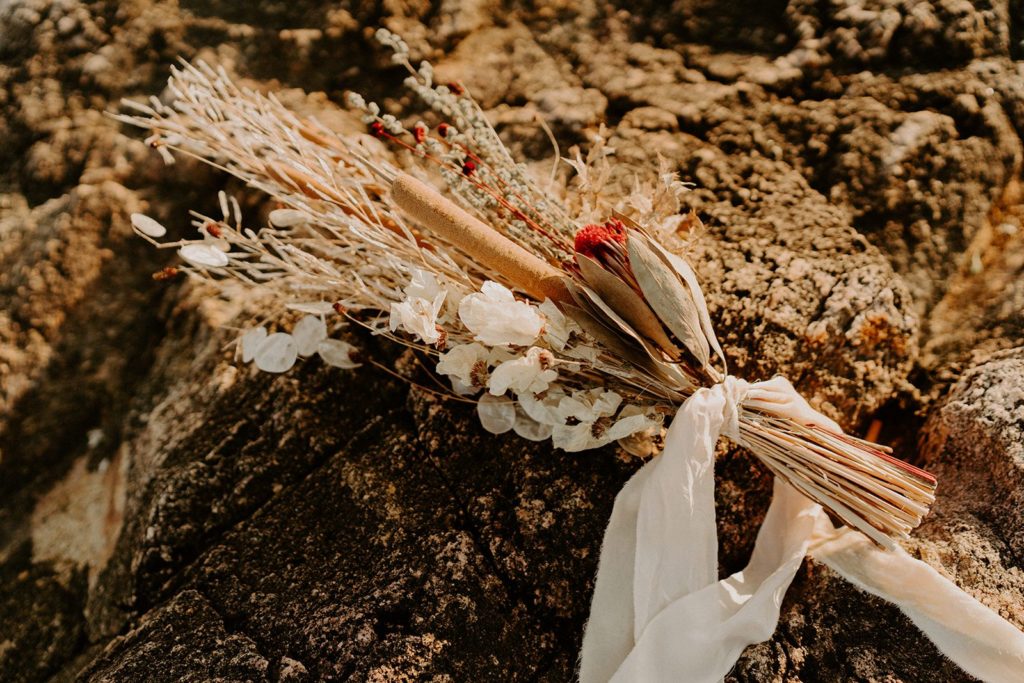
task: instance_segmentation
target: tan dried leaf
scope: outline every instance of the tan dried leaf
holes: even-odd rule
[[[663,323],[694,356],[702,369],[708,364],[710,351],[707,339],[702,331],[698,309],[688,289],[679,276],[647,243],[647,238],[637,231],[630,231],[627,242],[630,265],[647,302]]]
[[[670,340],[657,316],[634,289],[613,274],[609,272],[592,259],[577,253],[576,260],[584,279],[605,303],[631,325],[634,330],[667,353],[672,359],[678,359],[680,351]]]

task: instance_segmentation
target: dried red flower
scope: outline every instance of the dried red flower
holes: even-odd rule
[[[427,135],[427,128],[424,126],[418,125],[413,127],[413,134],[414,138],[417,143],[422,143],[425,139]]]
[[[449,124],[445,123],[440,123],[437,127],[438,134],[442,137],[447,137],[450,130]]]
[[[456,82],[450,82],[446,84],[446,85],[451,92],[456,95],[461,95],[465,93],[464,87],[460,84]]]
[[[476,165],[472,160],[468,160],[463,163],[462,169],[462,173],[467,176],[472,175],[476,170]]]
[[[626,229],[622,222],[616,219],[612,219],[601,225],[591,224],[585,226],[576,233],[574,244],[574,252],[593,258],[597,258],[597,252],[601,250],[602,245],[612,242],[624,245],[626,238]]]
[[[375,120],[370,126],[370,131],[373,136],[379,139],[384,138],[386,134],[385,128],[381,122]]]

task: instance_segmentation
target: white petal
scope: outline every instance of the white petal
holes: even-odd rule
[[[546,298],[537,308],[546,318],[543,337],[553,349],[561,351],[565,349],[572,331],[578,329],[573,321],[564,316],[554,303]]]
[[[486,431],[495,434],[502,434],[512,429],[516,420],[516,414],[515,405],[512,400],[507,397],[496,397],[485,393],[477,404],[477,411],[482,425]]]
[[[278,209],[270,212],[268,217],[271,224],[276,227],[291,227],[305,223],[308,217],[303,212],[293,209]]]
[[[513,429],[517,435],[531,441],[543,441],[547,439],[551,436],[553,430],[553,426],[549,424],[543,424],[534,420],[524,413],[518,410]]]
[[[420,298],[433,301],[438,295],[444,291],[440,286],[436,277],[433,273],[419,268],[412,268],[412,278],[410,284],[405,288],[404,292],[408,298]]]
[[[164,226],[150,217],[140,213],[132,213],[130,217],[132,226],[141,233],[149,237],[158,238],[162,237],[166,234],[166,230]]]
[[[291,335],[284,333],[276,333],[269,336],[260,343],[255,352],[254,360],[257,367],[261,370],[273,373],[281,373],[290,369],[297,360],[297,347]]]
[[[576,425],[554,425],[552,436],[555,447],[560,448],[568,452],[577,452],[591,448],[599,444],[594,443],[591,423],[583,422]]]
[[[178,252],[181,257],[193,266],[202,267],[221,267],[226,266],[229,262],[228,256],[222,251],[213,246],[202,244],[189,244],[180,248]]]
[[[564,394],[550,392],[543,400],[528,394],[518,397],[520,407],[532,420],[544,424],[555,425],[564,423],[564,417],[559,415],[558,408]]]
[[[601,391],[594,401],[594,409],[600,416],[610,416],[614,414],[622,403],[622,397],[618,394],[612,391]]]
[[[494,281],[485,281],[481,287],[481,291],[487,298],[499,303],[513,303],[515,300],[514,296],[508,288]]]
[[[326,364],[343,369],[351,369],[360,367],[360,364],[352,360],[351,356],[352,352],[356,350],[356,347],[344,341],[335,339],[325,339],[320,341],[317,347],[317,352]]]
[[[529,376],[531,370],[526,359],[517,359],[504,362],[498,366],[491,372],[488,384],[489,391],[492,395],[499,396],[504,395],[509,388],[520,384],[519,380],[525,376],[527,380],[526,385],[533,377]]]
[[[567,418],[574,418],[581,421],[593,422],[598,416],[591,407],[579,399],[579,396],[584,394],[584,392],[577,392],[572,396],[562,396],[555,411],[559,418],[560,422],[564,422]]]
[[[626,437],[637,432],[647,429],[652,426],[652,422],[644,415],[634,415],[617,420],[615,424],[606,431],[602,438],[609,440],[615,440]]]
[[[240,342],[242,358],[243,362],[247,363],[252,361],[259,346],[268,335],[266,327],[262,326],[249,330],[242,335]]]
[[[470,331],[474,333],[475,339],[489,346],[500,346],[504,345],[529,346],[537,339],[544,325],[544,318],[534,306],[522,301],[516,301],[510,290],[497,283],[489,281],[484,283],[479,293],[470,294],[461,300],[458,311],[459,317]]]
[[[465,396],[471,396],[478,393],[479,389],[467,383],[462,382],[458,377],[451,377],[452,390],[458,395]]]
[[[324,321],[317,316],[307,315],[298,322],[293,329],[292,333],[299,355],[304,357],[309,356],[316,352],[319,343],[327,337],[327,329]]]
[[[455,345],[440,356],[436,367],[436,371],[451,378],[453,383],[457,380],[464,386],[472,386],[474,367],[481,361],[486,361],[488,354],[487,348],[477,343]]]

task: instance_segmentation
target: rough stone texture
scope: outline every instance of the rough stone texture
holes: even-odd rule
[[[944,481],[943,493],[926,528],[927,536],[941,539],[946,555],[944,564],[951,564],[949,555],[954,556],[958,573],[974,586],[981,584],[1000,586],[1003,590],[989,597],[989,604],[1018,623],[1024,623],[1024,603],[1019,599],[1024,583],[1021,559],[1024,555],[1024,524],[1020,512],[1024,499],[1024,368],[1024,346],[995,353],[966,372],[934,410],[925,425],[923,449],[925,461]]]
[[[368,39],[374,24],[396,29],[447,78],[462,80],[478,96],[511,146],[547,171],[553,152],[535,117],[544,117],[563,145],[586,144],[602,123],[608,125],[621,184],[666,156],[695,187],[687,200],[708,225],[691,250],[734,373],[753,380],[783,371],[816,404],[854,431],[875,423],[903,456],[925,461],[942,479],[939,505],[908,547],[1017,624],[1024,627],[1024,534],[1020,509],[1024,235],[1019,187],[1024,111],[1020,8],[1013,4],[902,0],[855,2],[498,3],[491,0],[384,3],[0,0],[0,430],[0,680],[571,680],[604,524],[618,489],[637,465],[608,450],[568,455],[539,444],[482,434],[470,406],[437,399],[372,367],[346,374],[311,362],[283,377],[261,376],[231,362],[230,329],[258,313],[259,300],[225,300],[187,284],[155,284],[148,275],[166,260],[130,235],[126,216],[144,208],[181,235],[189,208],[210,208],[219,187],[239,193],[250,216],[266,208],[262,199],[192,162],[165,168],[138,136],[102,116],[120,97],[158,94],[174,57],[204,57],[266,87],[324,91],[284,98],[333,122],[345,87],[397,106],[402,75]],[[896,611],[809,561],[787,597],[776,636],[746,652],[730,681],[968,681]],[[770,476],[746,453],[723,449],[717,465],[722,572],[742,567],[768,502]],[[358,335],[353,340],[406,376],[429,382],[410,355]]]

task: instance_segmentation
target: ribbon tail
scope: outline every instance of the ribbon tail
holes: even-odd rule
[[[908,555],[902,548],[887,551],[877,548],[863,536],[848,529],[835,530],[825,516],[821,515],[816,538],[811,550],[812,556],[861,589],[898,606],[943,654],[972,676],[993,683],[1021,683],[1024,679],[1024,633],[959,588],[929,565]]]
[[[651,461],[633,475],[616,497],[612,513],[603,540],[589,619],[586,624],[580,656],[580,683],[607,683],[634,646],[633,615],[633,580],[636,545],[636,520],[643,488],[654,471],[655,461]]]
[[[662,455],[652,462],[654,470],[643,486],[636,521],[636,540],[633,587],[634,601],[634,639],[639,640],[647,624],[672,601],[715,582],[718,569],[718,547],[715,517],[714,451],[723,425],[724,391],[720,388],[698,391],[687,400],[677,413],[667,434]]]
[[[582,650],[580,676],[583,683],[614,681],[719,681],[732,668],[746,646],[768,639],[775,629],[783,596],[805,557],[819,508],[782,481],[776,481],[774,497],[747,568],[722,581],[717,581],[717,541],[714,499],[714,451],[728,403],[723,389],[716,388],[696,393],[680,410],[670,428],[663,454],[640,470],[618,495],[603,545],[593,603]]]
[[[780,480],[776,480],[773,500],[764,523],[759,532],[751,560],[744,570],[673,602],[654,618],[612,680],[624,682],[629,681],[712,683],[719,681],[731,670],[747,646],[768,640],[776,628],[784,595],[801,565],[813,533],[815,520],[820,508]]]
[[[717,575],[717,536],[715,524],[713,450],[721,428],[724,400],[720,391],[702,391],[690,398],[679,410],[666,436],[664,453],[641,468],[618,494],[603,541],[590,617],[586,626],[580,660],[580,680],[584,683],[605,683],[610,680],[631,651],[651,618],[672,600],[712,583]]]

